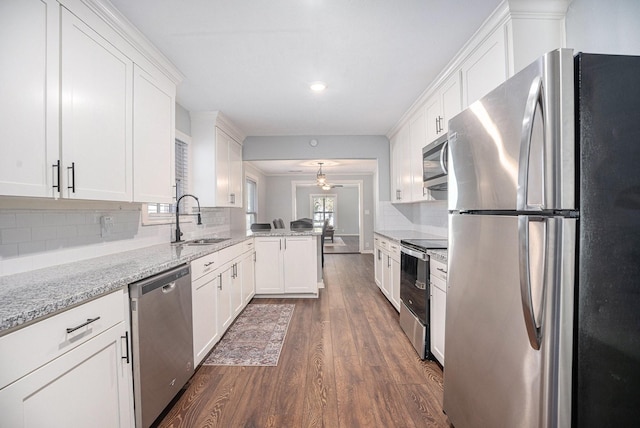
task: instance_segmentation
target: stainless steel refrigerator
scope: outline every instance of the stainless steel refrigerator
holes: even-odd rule
[[[444,409],[454,427],[570,427],[637,426],[640,420],[640,57],[575,54],[569,48],[548,53],[449,121],[449,268],[445,332]]]

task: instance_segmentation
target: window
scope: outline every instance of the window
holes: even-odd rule
[[[247,198],[246,205],[247,209],[246,214],[246,230],[250,230],[250,225],[257,222],[257,185],[256,181],[251,178],[247,177],[246,180],[246,192]]]
[[[335,227],[336,207],[337,195],[329,195],[319,194],[317,195],[311,195],[311,211],[312,211],[314,227],[322,227],[327,218],[329,221],[329,225]]]
[[[188,167],[189,161],[188,144],[176,138],[175,143],[175,162],[176,200],[181,196],[188,192]],[[171,204],[167,203],[148,203],[146,206],[146,211],[142,211],[146,214],[146,219],[143,218],[143,223],[159,223],[168,222],[175,214],[175,203]],[[190,202],[185,199],[181,204],[182,212],[188,212]]]

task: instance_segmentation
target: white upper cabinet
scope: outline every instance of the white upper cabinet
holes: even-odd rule
[[[461,68],[464,83],[463,100],[465,106],[469,105],[485,95],[507,79],[507,75],[508,67],[506,58],[505,35],[503,29],[498,29],[487,38],[469,57],[463,64]]]
[[[128,201],[132,200],[132,110],[133,62],[106,40],[63,7],[62,14],[61,70],[62,79],[61,142],[63,163],[62,167],[67,179],[64,194],[68,198]]]
[[[458,72],[454,72],[443,84],[439,89],[426,103],[427,137],[427,143],[430,143],[442,135],[446,134],[448,130],[448,121],[454,116],[462,110],[460,76]]]
[[[228,120],[218,112],[191,112],[191,118],[192,146],[193,160],[194,194],[199,198],[201,206],[214,207],[243,207],[242,191],[243,186],[242,147],[240,142],[245,138]]]
[[[421,148],[448,133],[448,121],[462,110],[492,90],[540,56],[547,52],[564,46],[564,17],[570,0],[550,0],[543,2],[536,2],[517,0],[507,0],[500,5],[449,64],[400,121],[389,133],[392,155],[391,202],[412,202],[435,199],[429,192],[422,193]],[[403,175],[408,161],[410,165],[410,181]],[[423,116],[426,123],[425,138],[422,129]],[[411,142],[406,146],[405,135],[410,135]],[[406,192],[407,181],[412,189],[411,193]]]
[[[409,121],[410,134],[409,153],[410,166],[411,170],[412,190],[412,200],[417,201],[426,199],[427,197],[423,187],[423,174],[422,151],[423,147],[428,144],[427,135],[426,109],[419,109]]]
[[[175,179],[174,159],[175,149],[175,97],[176,87],[170,80],[155,69],[151,74],[135,64],[134,68],[133,97],[133,117],[134,121],[133,138],[134,184],[133,182],[134,202],[148,202],[169,203],[173,202]]]
[[[7,119],[0,129],[0,195],[150,202],[170,202],[173,195],[173,171],[175,86],[183,77],[119,12],[101,0],[2,0],[0,5],[0,89],[3,95],[0,105],[0,113]]]
[[[53,186],[58,184],[58,143],[59,96],[57,91],[59,78],[59,7],[56,0],[1,0],[0,5],[0,90],[0,115],[3,119],[0,129],[0,195],[47,197],[58,195]]]

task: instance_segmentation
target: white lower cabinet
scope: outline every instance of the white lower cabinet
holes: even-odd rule
[[[194,357],[194,365],[199,365],[250,301],[255,293],[253,240],[248,240],[192,261],[192,297]]]
[[[255,289],[255,294],[310,294],[317,296],[318,292],[317,281],[317,236],[289,236],[287,237],[258,237],[255,241],[256,252],[255,275],[256,280]]]
[[[431,258],[430,263],[430,351],[439,362],[444,366],[445,362],[445,329],[446,307],[446,285],[447,269],[446,264]]]
[[[398,312],[400,309],[400,246],[398,242],[391,240],[380,235],[374,234],[374,240],[375,252],[374,263],[375,281],[385,296],[392,304]]]
[[[192,308],[193,330],[194,358],[194,366],[197,366],[211,350],[219,338],[217,320],[217,293],[219,285],[220,277],[217,272],[217,253],[213,253],[195,260],[191,262],[192,273]]]
[[[133,410],[132,372],[128,338],[128,294],[118,291],[7,335],[0,338],[0,365],[4,373],[0,388],[0,418],[2,426],[13,427],[134,427]]]
[[[242,280],[242,294],[243,308],[247,305],[255,295],[255,252],[252,244],[250,251],[244,254],[241,262]]]

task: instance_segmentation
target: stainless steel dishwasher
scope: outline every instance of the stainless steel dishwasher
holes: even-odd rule
[[[131,304],[132,344],[136,427],[149,427],[162,412],[194,373],[193,352],[191,277],[189,265],[182,265],[165,272],[129,285]]]

